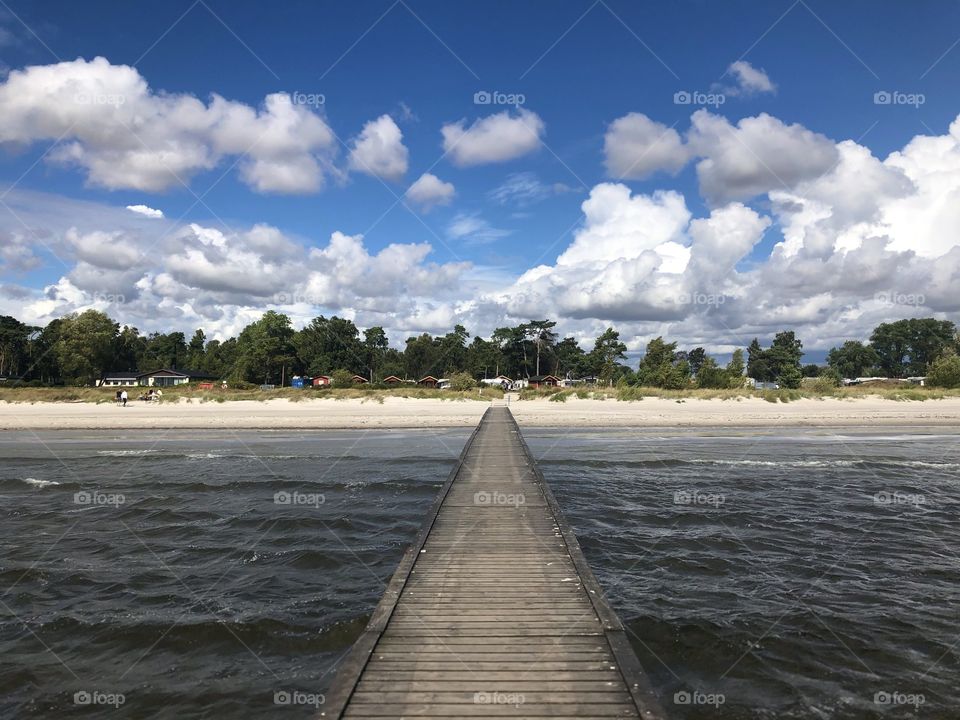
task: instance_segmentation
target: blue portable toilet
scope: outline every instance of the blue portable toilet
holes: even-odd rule
[[[300,389],[304,388],[304,378],[299,376],[293,376],[291,384],[293,388],[300,388]]]

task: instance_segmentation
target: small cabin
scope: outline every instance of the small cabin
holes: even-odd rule
[[[425,387],[434,388],[438,387],[438,379],[433,376],[428,375],[418,381],[417,380],[417,384]]]
[[[139,382],[140,373],[134,372],[111,372],[105,374],[97,384],[101,387],[118,387],[137,386]]]
[[[351,381],[355,384],[364,384],[368,382],[368,380],[359,374],[354,374]]]
[[[534,388],[553,387],[557,387],[561,379],[552,375],[537,375],[529,378],[529,387]]]
[[[382,382],[388,385],[394,385],[399,384],[403,382],[400,378],[394,375],[391,375],[384,378]]]
[[[332,377],[324,375],[321,375],[313,377],[312,382],[313,387],[326,387],[330,386],[332,382]]]

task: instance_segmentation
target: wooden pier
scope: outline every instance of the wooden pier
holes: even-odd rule
[[[324,704],[324,718],[641,718],[652,720],[665,717],[614,611],[610,608],[551,492],[530,453],[508,408],[490,407],[475,430],[429,512],[419,536],[403,558],[369,624],[344,661]]]

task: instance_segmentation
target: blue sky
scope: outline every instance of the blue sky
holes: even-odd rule
[[[953,317],[951,275],[941,276],[952,246],[941,241],[954,218],[945,208],[955,168],[932,168],[927,150],[889,167],[883,161],[921,135],[952,158],[949,128],[960,110],[955,82],[960,66],[960,7],[953,3],[845,2],[485,2],[244,3],[205,1],[152,4],[10,2],[0,13],[0,59],[8,76],[3,100],[20,124],[1,138],[0,183],[8,189],[0,220],[7,255],[0,271],[8,299],[0,309],[39,323],[54,315],[93,306],[145,329],[180,323],[227,334],[288,295],[307,300],[287,309],[296,320],[335,312],[394,330],[394,340],[460,318],[479,334],[524,315],[557,317],[565,329],[584,339],[611,321],[622,327],[634,349],[661,332],[723,351],[754,335],[769,336],[781,325],[806,329],[811,348],[862,334],[878,321],[914,314]],[[219,151],[163,187],[149,186],[135,153],[115,157],[105,137],[113,116],[72,115],[59,126],[47,81],[28,69],[46,67],[82,88],[126,65],[150,90],[124,101],[125,129],[141,103],[154,110],[168,97],[190,97],[209,109],[213,95],[261,111],[270,94],[323,101],[297,107],[319,117],[331,137],[301,146],[285,137],[251,180],[242,151]],[[496,149],[512,142],[493,133],[470,161],[446,151],[441,128],[481,122],[500,113],[514,131],[539,130],[501,158]],[[249,273],[274,261],[276,284],[246,296],[238,282],[225,287],[184,270],[200,252],[215,276],[218,256],[246,257]],[[328,246],[334,232],[357,239],[373,261],[356,278],[333,267],[330,252],[303,271],[316,274],[312,285],[297,289],[293,258]],[[398,133],[392,171],[375,176],[349,158],[364,126],[387,115],[380,129]],[[656,237],[637,240],[655,207],[621,212],[631,200],[667,192],[679,194],[685,207]],[[452,198],[426,209],[403,195],[426,172],[456,188]],[[159,113],[143,145],[179,143],[186,110]],[[244,233],[267,225],[292,244],[284,258],[257,255]],[[833,146],[852,139],[876,160],[867,171],[853,163],[841,175]],[[810,219],[799,208],[833,203],[838,182],[848,190],[869,175],[861,191],[881,198],[841,197],[826,211],[832,220]],[[315,156],[323,185],[289,178],[283,163],[302,170],[303,155]],[[928,242],[902,236],[913,223],[903,213],[938,218]],[[392,245],[405,247],[404,281],[384,273],[392,259],[377,255]],[[475,95],[484,91],[523,96],[523,105],[476,104]],[[697,219],[716,242],[701,240],[700,262],[667,263],[697,246]],[[766,117],[729,148],[723,138],[742,121]],[[145,257],[118,263],[115,247],[142,243]],[[203,244],[188,223],[222,233],[229,241]],[[722,97],[722,104],[677,103],[683,92]],[[159,222],[124,209],[141,204],[164,212]],[[786,226],[794,228],[789,258],[776,258]],[[702,269],[721,259],[736,269],[720,278]],[[730,69],[735,62],[764,78],[757,86]],[[874,102],[880,91],[903,93],[889,105]],[[541,264],[552,270],[530,279],[523,274]],[[737,231],[752,232],[731,255]],[[645,172],[615,172],[637,160]],[[629,194],[600,198],[615,185]],[[610,130],[621,117],[626,138]],[[750,191],[723,190],[741,180]],[[100,56],[109,70],[88,65]],[[172,254],[183,262],[162,268]],[[429,254],[409,250],[427,242]],[[842,280],[859,267],[857,282]],[[813,187],[834,172],[832,184]],[[837,285],[821,284],[833,272]]]

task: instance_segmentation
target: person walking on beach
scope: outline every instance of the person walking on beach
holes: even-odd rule
[[[123,390],[120,394],[121,403],[123,407],[126,407],[128,398],[128,394],[126,390]]]
[[[121,399],[122,391],[118,389],[115,394],[115,404],[119,406],[121,403]]]

